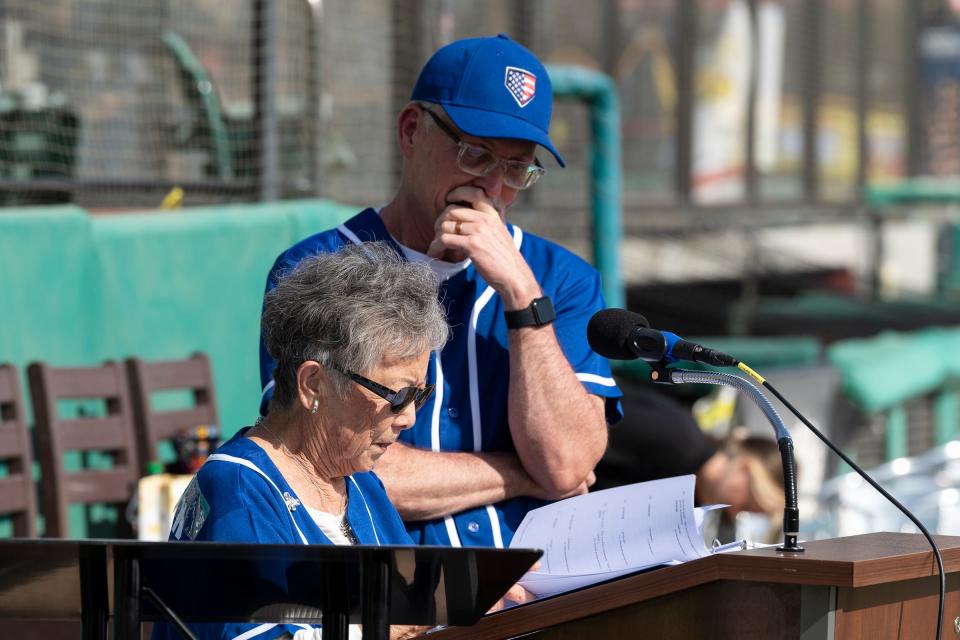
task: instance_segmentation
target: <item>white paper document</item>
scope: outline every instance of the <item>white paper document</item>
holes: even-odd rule
[[[545,550],[538,571],[527,573],[519,582],[529,591],[540,597],[574,589],[653,566],[680,563],[710,554],[704,545],[694,504],[695,475],[687,475],[624,486],[574,497],[530,511],[520,525],[510,544],[510,548],[537,548]]]

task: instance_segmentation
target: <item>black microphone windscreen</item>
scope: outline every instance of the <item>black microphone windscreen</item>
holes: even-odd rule
[[[593,350],[600,355],[609,359],[624,360],[637,359],[637,355],[630,347],[630,340],[633,329],[638,326],[646,328],[650,325],[642,315],[622,309],[604,309],[594,314],[588,323],[587,332],[588,343]]]

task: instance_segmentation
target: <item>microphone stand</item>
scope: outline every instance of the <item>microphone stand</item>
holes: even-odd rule
[[[770,401],[754,383],[742,377],[722,372],[669,369],[661,362],[652,364],[651,381],[663,384],[683,384],[687,383],[708,384],[732,387],[745,393],[761,410],[774,428],[781,457],[784,479],[785,505],[783,519],[784,541],[777,549],[783,552],[803,552],[804,548],[798,544],[799,520],[799,510],[797,504],[797,492],[796,471],[792,438],[777,411]]]

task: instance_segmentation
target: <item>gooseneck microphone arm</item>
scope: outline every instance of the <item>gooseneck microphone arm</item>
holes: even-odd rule
[[[739,376],[722,372],[669,369],[661,365],[654,365],[650,378],[655,382],[666,384],[684,384],[691,383],[729,386],[745,393],[762,411],[774,429],[781,457],[784,479],[784,496],[785,500],[783,519],[784,542],[776,549],[787,552],[801,552],[805,549],[798,544],[799,526],[799,514],[797,492],[796,469],[792,439],[782,419],[776,409],[762,391],[752,382]]]
[[[777,390],[765,379],[741,362],[741,368],[763,384],[775,397],[824,443],[877,491],[888,500],[912,522],[926,539],[932,549],[938,571],[939,592],[938,609],[935,638],[939,640],[941,636],[943,622],[946,587],[946,574],[941,553],[932,535],[916,516],[834,444],[819,430]]]
[[[651,329],[644,316],[622,309],[604,309],[594,314],[587,326],[587,337],[591,348],[604,357],[619,360],[630,360],[640,358],[653,364],[653,381],[670,384],[692,382],[729,385],[746,392],[760,407],[776,429],[784,473],[785,506],[784,521],[785,543],[780,549],[788,551],[801,551],[796,544],[796,533],[799,529],[796,493],[796,473],[794,463],[792,442],[778,415],[763,393],[745,378],[717,372],[697,372],[667,369],[666,365],[679,360],[697,361],[717,366],[735,366],[766,388],[809,428],[822,441],[883,496],[908,517],[924,536],[932,548],[939,574],[939,602],[935,637],[940,638],[943,622],[946,582],[942,557],[934,538],[917,518],[828,439],[767,381],[744,363],[729,355],[682,340],[676,335]],[[794,532],[792,541],[789,532]]]

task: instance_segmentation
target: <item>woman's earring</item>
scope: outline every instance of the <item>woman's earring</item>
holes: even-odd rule
[[[319,400],[318,398],[314,398],[311,410],[311,414],[315,414],[318,412],[319,406]]]

